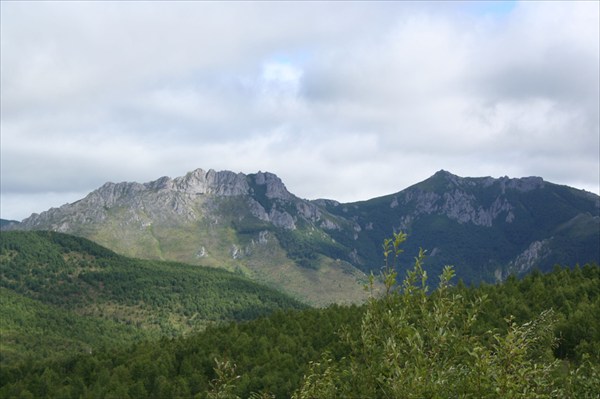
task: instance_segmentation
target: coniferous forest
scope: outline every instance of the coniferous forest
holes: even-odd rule
[[[425,254],[423,250],[410,265],[398,264],[406,236],[400,233],[384,241],[382,276],[372,276],[371,297],[364,305],[309,308],[270,289],[252,283],[237,274],[180,264],[126,259],[86,240],[57,233],[1,233],[2,301],[0,398],[451,398],[598,398],[600,390],[600,267],[596,265],[557,266],[548,274],[534,272],[521,279],[510,277],[503,283],[468,286],[455,279],[452,267],[445,268],[441,276],[429,276],[424,265]],[[384,290],[376,290],[375,279],[382,279]]]

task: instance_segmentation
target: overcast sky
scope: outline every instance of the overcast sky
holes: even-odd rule
[[[399,191],[443,169],[462,176],[541,176],[546,180],[600,193],[599,84],[599,2],[496,2],[224,2],[1,1],[1,218],[19,219],[81,198],[107,181],[151,181],[165,175],[175,177],[197,168],[253,173],[261,170],[276,173],[292,193],[307,199],[330,198],[345,202],[363,200]]]

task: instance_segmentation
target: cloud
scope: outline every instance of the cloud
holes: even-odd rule
[[[328,197],[347,202],[395,192],[425,178],[441,168],[466,176],[542,175],[545,179],[599,192],[599,4],[592,2],[511,2],[509,7],[485,7],[468,3],[350,3],[62,2],[2,2],[2,114],[1,129],[2,217],[21,218],[55,205],[62,193],[87,193],[107,181],[148,181],[163,175],[178,176],[198,167],[253,172],[266,169],[278,174],[295,194],[306,198]]]

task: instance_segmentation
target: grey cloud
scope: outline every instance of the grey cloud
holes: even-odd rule
[[[2,198],[36,192],[87,192],[106,181],[147,181],[163,175],[177,176],[198,167],[248,172],[267,170],[277,173],[294,193],[308,198],[327,197],[349,201],[397,191],[443,168],[462,175],[540,175],[549,180],[598,190],[598,5],[594,3],[533,4],[518,2],[511,10],[475,12],[461,2],[442,6],[418,3],[258,3],[152,2],[30,3],[2,2]],[[2,204],[3,215],[13,212]]]
[[[597,94],[596,88],[598,87],[598,59],[591,54],[577,53],[566,47],[549,49],[542,60],[535,62],[528,62],[524,61],[510,65],[502,70],[494,72],[478,82],[480,87],[498,98],[526,99],[533,98],[558,98],[567,102],[592,101]]]

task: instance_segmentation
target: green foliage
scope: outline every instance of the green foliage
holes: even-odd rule
[[[582,267],[577,266],[573,269],[556,266],[552,273],[544,274],[536,271],[520,280],[510,277],[502,284],[480,286],[475,290],[462,286],[458,288],[460,294],[472,300],[479,295],[486,295],[489,300],[484,303],[476,328],[477,333],[482,334],[491,329],[506,331],[506,327],[501,321],[508,315],[513,315],[515,323],[525,323],[543,311],[552,308],[556,316],[554,327],[554,334],[557,339],[557,345],[553,351],[558,358],[581,362],[584,354],[600,365],[600,267],[596,265],[586,265]]]
[[[582,363],[579,367],[570,370],[567,380],[567,392],[569,393],[568,397],[579,398],[598,398],[600,390],[600,364],[597,362],[591,362],[587,356],[584,356],[584,359]]]
[[[218,359],[215,359],[216,366],[215,368],[216,378],[211,381],[209,390],[207,394],[207,399],[240,399],[234,392],[235,386],[234,382],[240,377],[235,374],[235,365],[227,360],[222,361]]]
[[[454,269],[444,268],[437,289],[432,289],[426,272],[425,251],[421,250],[409,271],[398,268],[406,235],[401,233],[384,242],[385,266],[383,270],[384,291],[380,297],[373,296],[363,307],[332,306],[327,308],[279,311],[252,321],[208,326],[205,331],[171,339],[143,342],[120,348],[108,347],[54,362],[28,363],[3,368],[0,377],[0,397],[32,397],[211,398],[352,398],[356,397],[427,398],[533,398],[537,397],[596,398],[600,388],[600,360],[597,355],[600,339],[597,334],[600,266],[592,265],[572,269],[558,267],[548,275],[536,273],[521,280],[512,277],[504,284],[468,288],[462,282],[453,288]],[[2,252],[6,258],[15,258],[14,252]],[[402,276],[400,284],[396,284],[397,276]]]
[[[170,262],[140,260],[120,256],[86,239],[53,232],[2,232],[0,236],[0,285],[3,293],[2,322],[3,343],[2,347],[3,361],[12,361],[32,354],[35,341],[55,354],[62,347],[69,347],[76,340],[78,347],[96,347],[113,342],[115,337],[106,329],[111,325],[118,336],[130,335],[122,340],[129,343],[133,339],[178,335],[202,328],[211,323],[232,320],[250,320],[284,308],[305,308],[303,304],[270,288],[259,285],[241,276],[221,270]],[[78,333],[68,326],[82,326]],[[78,324],[74,319],[86,315]]]
[[[70,390],[75,394],[61,397],[102,397],[106,395],[117,395],[125,388],[131,398],[195,397],[204,398],[209,394],[232,395],[246,398],[251,396],[267,398],[269,393],[279,398],[291,397],[292,392],[298,387],[310,361],[317,359],[324,350],[339,358],[349,350],[336,334],[341,325],[356,325],[361,320],[362,308],[333,306],[325,309],[311,309],[300,311],[279,311],[267,317],[248,322],[207,327],[206,331],[181,338],[136,344],[128,348],[99,350],[62,361],[38,365],[28,364],[3,369],[3,376],[0,380],[0,397],[17,397],[26,390],[38,398],[60,396],[59,392]],[[38,382],[46,370],[56,376],[42,391]],[[185,392],[180,395],[174,391]]]
[[[319,262],[319,257],[324,256],[334,259],[339,259],[348,260],[348,250],[344,247],[336,243],[327,235],[320,231],[302,230],[295,230],[293,231],[279,228],[274,231],[278,241],[287,254],[289,258],[293,260],[299,265],[306,268],[314,269],[318,268]]]
[[[102,347],[125,347],[142,340],[146,340],[157,337],[148,331],[134,326],[91,316],[82,316],[66,310],[57,308],[23,296],[4,288],[0,288],[0,335],[1,339],[0,352],[0,365],[15,364],[27,358],[41,360],[54,358],[58,356],[65,357],[89,352]]]
[[[384,252],[387,267],[383,270],[383,278],[386,283],[386,293],[383,298],[370,300],[360,326],[360,338],[349,334],[344,337],[351,349],[348,356],[337,361],[327,357],[321,363],[313,363],[300,388],[294,395],[296,399],[361,397],[378,398],[435,398],[458,397],[489,398],[533,398],[566,397],[569,393],[584,394],[583,389],[573,391],[556,377],[560,370],[560,363],[551,356],[555,340],[553,332],[554,319],[552,310],[543,312],[532,321],[519,325],[508,319],[507,333],[488,331],[482,336],[477,333],[475,326],[486,297],[469,300],[450,288],[450,281],[454,275],[452,268],[446,267],[440,277],[439,289],[427,296],[427,275],[422,266],[424,254],[421,250],[412,270],[408,271],[399,291],[395,289],[396,270],[388,264],[391,255],[395,261],[401,253],[399,246],[406,238],[402,233],[394,235],[393,239],[384,241]],[[594,381],[598,379],[597,368],[584,368]],[[578,369],[575,374],[584,372]]]

